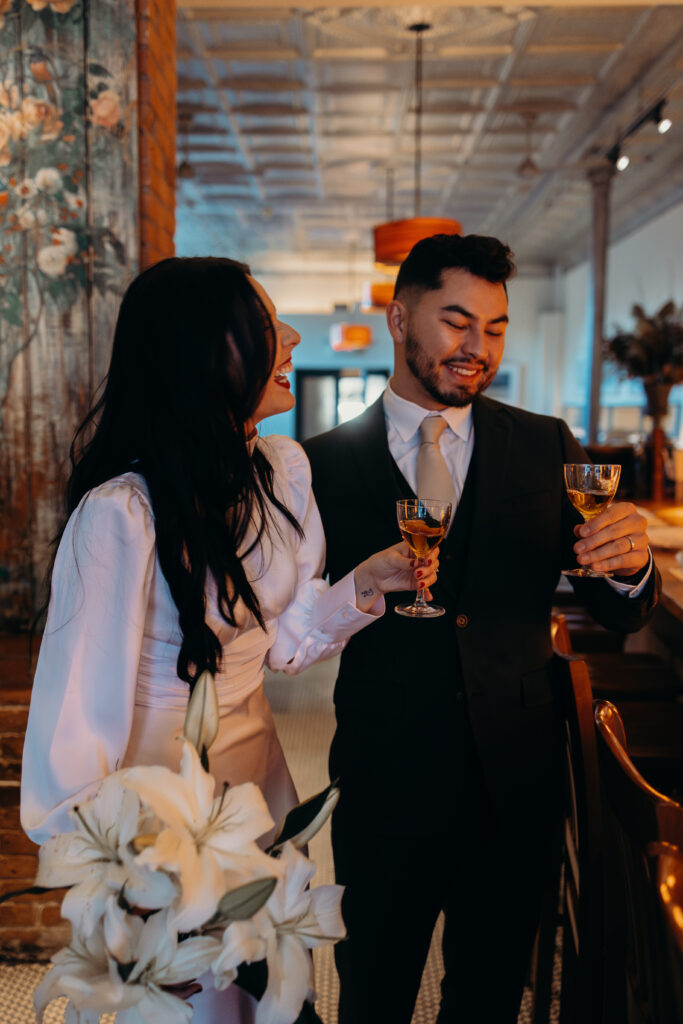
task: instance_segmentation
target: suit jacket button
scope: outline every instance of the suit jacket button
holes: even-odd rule
[[[458,628],[463,628],[467,627],[469,620],[467,615],[462,613],[457,615],[456,620],[456,624]]]

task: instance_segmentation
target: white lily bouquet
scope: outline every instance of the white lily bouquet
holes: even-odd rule
[[[116,1024],[189,1024],[194,1012],[185,999],[200,989],[195,980],[209,970],[218,991],[243,980],[244,965],[253,964],[260,970],[245,973],[253,994],[259,996],[256,1024],[287,1024],[312,1018],[313,972],[310,948],[345,937],[340,908],[342,886],[308,887],[316,868],[300,850],[325,821],[339,797],[334,785],[293,810],[278,827],[273,843],[265,852],[255,842],[274,827],[260,789],[254,784],[226,785],[217,797],[206,754],[218,731],[218,708],[213,676],[204,672],[195,687],[185,721],[180,773],[156,765],[123,769],[105,778],[95,796],[70,811],[75,831],[50,838],[41,849],[36,887],[69,889],[62,902],[62,914],[72,925],[72,943],[52,957],[53,966],[35,990],[34,1001],[39,1024],[50,1001],[68,996],[66,1020],[72,1024],[96,1024],[104,1013],[117,1013]]]

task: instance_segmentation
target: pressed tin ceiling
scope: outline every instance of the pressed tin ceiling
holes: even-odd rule
[[[421,215],[457,218],[465,231],[500,235],[514,247],[522,273],[551,273],[586,258],[590,238],[591,190],[587,175],[631,125],[662,98],[674,126],[663,136],[649,120],[621,146],[631,165],[614,179],[611,207],[612,237],[621,237],[683,198],[683,6],[592,4],[585,6],[381,5],[365,8],[307,5],[236,6],[228,0],[178,0],[178,161],[183,168],[179,181],[178,251],[235,254],[250,261],[256,273],[301,273],[348,268],[350,257],[362,268],[372,263],[372,225],[414,214],[414,37],[407,27],[420,20],[433,26],[424,36],[421,190]]]

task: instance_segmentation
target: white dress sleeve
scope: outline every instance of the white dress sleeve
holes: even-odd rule
[[[92,490],[69,520],[61,540],[54,567],[50,603],[33,686],[23,759],[21,791],[21,824],[30,837],[37,843],[72,828],[67,810],[93,793],[102,778],[117,769],[128,744],[147,605],[155,562],[155,530],[147,496],[132,482],[118,477]]]
[[[354,578],[351,572],[331,587],[321,576],[325,563],[325,538],[320,514],[313,494],[310,464],[302,447],[288,437],[267,437],[269,451],[276,474],[284,474],[285,486],[280,488],[286,504],[303,528],[304,537],[296,541],[297,586],[295,595],[276,623],[276,636],[266,658],[268,667],[294,675],[319,660],[332,657],[340,653],[351,636],[383,614],[385,609],[384,597],[378,599],[367,614],[356,607]]]

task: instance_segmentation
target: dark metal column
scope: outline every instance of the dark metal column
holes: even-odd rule
[[[589,298],[592,311],[589,340],[590,362],[590,388],[587,431],[589,444],[597,442],[603,357],[602,353],[606,288],[607,253],[609,236],[609,207],[611,184],[617,169],[612,162],[607,162],[590,170],[588,176],[592,189],[592,230],[590,260]]]

